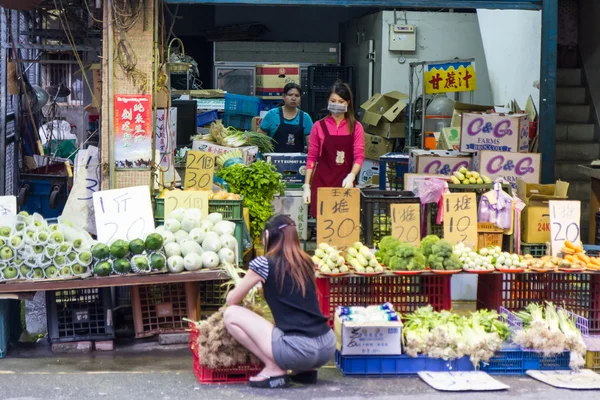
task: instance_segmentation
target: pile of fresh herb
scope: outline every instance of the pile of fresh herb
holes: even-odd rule
[[[272,202],[276,195],[284,195],[285,184],[282,180],[282,176],[272,164],[262,161],[258,161],[250,165],[236,164],[217,170],[217,176],[222,179],[228,184],[230,192],[243,195],[244,199],[244,206],[249,208],[251,219],[251,225],[250,230],[253,238],[258,238],[262,232],[265,223],[274,213]]]

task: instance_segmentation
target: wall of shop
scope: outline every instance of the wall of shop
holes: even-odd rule
[[[598,114],[600,110],[600,42],[598,39],[600,32],[600,3],[595,0],[581,0],[579,7],[579,47],[582,63],[584,69],[589,91],[591,96],[592,103],[594,107],[593,111],[596,121],[600,120]]]
[[[343,26],[343,49],[345,49],[345,63],[359,69],[359,64],[366,55],[356,49],[361,45],[357,44],[356,35],[357,30],[361,39],[374,40],[376,49],[374,87],[374,92],[385,92],[393,90],[409,93],[409,66],[410,62],[447,60],[457,58],[475,58],[478,76],[477,89],[473,97],[474,103],[487,104],[492,101],[492,96],[484,50],[479,29],[479,25],[476,13],[418,12],[406,12],[406,22],[416,27],[417,41],[417,51],[400,53],[389,51],[389,28],[395,21],[394,11],[385,11],[372,16],[365,17]],[[360,103],[367,99],[364,83],[359,83],[357,90]],[[461,101],[470,102],[470,95],[465,93],[458,96]],[[404,23],[404,13],[397,12],[398,23]],[[418,83],[420,94],[422,86],[415,78],[415,90]]]
[[[541,11],[513,10],[478,10],[477,15],[486,57],[494,104],[497,105],[506,104],[515,98],[521,107],[525,106],[527,98],[531,95],[539,110],[539,89],[534,87],[534,82],[540,80],[541,40]]]

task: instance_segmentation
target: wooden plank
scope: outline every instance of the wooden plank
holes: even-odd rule
[[[0,284],[0,293],[9,293],[30,292],[54,290],[61,290],[108,287],[145,285],[184,282],[191,282],[209,280],[218,280],[227,279],[228,276],[223,272],[219,270],[209,271],[187,272],[176,274],[159,274],[141,275],[121,276],[97,277],[82,279],[74,279],[62,281],[25,281]]]

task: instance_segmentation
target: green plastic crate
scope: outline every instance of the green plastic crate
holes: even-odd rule
[[[20,302],[17,300],[8,300],[4,299],[0,301],[0,359],[6,357],[10,341],[18,339],[18,335],[20,334]]]
[[[521,253],[522,255],[526,255],[530,254],[534,257],[539,258],[545,256],[547,251],[547,246],[545,243],[535,244],[525,243],[521,243],[520,245],[521,249]]]
[[[243,200],[209,200],[209,213],[217,212],[222,214],[225,220],[234,221],[239,221],[243,219]],[[155,198],[156,202],[155,219],[164,221],[165,216],[164,213],[164,198]]]

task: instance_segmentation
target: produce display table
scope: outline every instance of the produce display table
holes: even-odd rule
[[[227,275],[223,272],[219,270],[211,270],[207,271],[188,272],[178,273],[168,273],[129,275],[101,277],[93,277],[82,279],[51,280],[29,281],[7,282],[0,284],[0,293],[13,293],[76,289],[146,285],[172,283],[189,282],[227,279]]]

